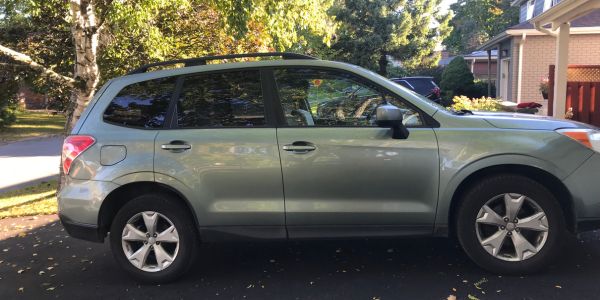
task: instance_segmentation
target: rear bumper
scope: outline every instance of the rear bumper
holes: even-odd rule
[[[75,222],[66,217],[62,215],[58,215],[63,226],[69,235],[76,238],[93,242],[104,243],[105,234],[99,229],[97,225],[81,223]]]
[[[59,214],[67,218],[73,222],[81,224],[92,224],[97,225],[99,218],[100,209],[103,202],[112,191],[119,187],[117,184],[105,181],[83,180],[79,180],[68,178],[62,184],[61,189],[58,194],[58,204]]]
[[[119,185],[111,182],[87,180],[76,180],[71,178],[67,178],[62,183],[61,189],[58,194],[58,209],[61,222],[67,231],[72,237],[95,242],[103,242],[106,234],[98,225],[100,209],[103,202],[111,191],[116,189]]]

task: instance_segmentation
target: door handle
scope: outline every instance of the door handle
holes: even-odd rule
[[[192,146],[182,141],[173,141],[168,144],[163,144],[161,145],[161,149],[165,150],[176,151],[181,151],[188,150],[192,148]]]
[[[285,145],[281,148],[286,151],[291,151],[298,154],[307,153],[307,152],[316,150],[316,145],[315,147],[312,143],[304,142],[294,142],[294,143],[286,145]]]

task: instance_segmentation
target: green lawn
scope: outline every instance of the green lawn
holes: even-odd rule
[[[66,118],[62,114],[52,115],[51,113],[47,113],[43,111],[26,111],[24,112],[19,112],[17,116],[17,121],[9,127],[0,130],[0,144],[19,140],[27,138],[56,134],[63,134]]]
[[[47,182],[43,182],[33,186],[0,194],[0,219],[13,217],[17,217],[37,215],[57,214],[57,201],[56,197],[57,185],[57,180]]]

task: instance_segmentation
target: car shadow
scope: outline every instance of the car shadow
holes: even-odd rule
[[[587,234],[578,239],[572,238],[565,240],[566,251],[552,266],[537,274],[525,276],[498,276],[482,270],[473,264],[453,240],[440,238],[367,239],[272,242],[232,242],[202,245],[197,260],[187,275],[175,282],[164,285],[149,285],[136,282],[122,272],[113,259],[108,243],[97,244],[69,238],[59,222],[53,222],[16,236],[0,240],[0,299],[11,299],[20,294],[27,297],[43,297],[90,298],[112,298],[287,299],[444,299],[453,294],[460,299],[472,296],[480,298],[526,299],[581,298],[595,297],[600,291],[597,279],[600,274],[600,239],[598,233]]]

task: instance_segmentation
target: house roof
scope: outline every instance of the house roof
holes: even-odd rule
[[[515,0],[511,2],[511,6],[518,6],[527,0]]]
[[[459,55],[457,56],[462,56],[465,60],[469,60],[488,59],[488,56],[487,51],[474,51],[470,53],[466,54]],[[449,64],[456,56],[452,56],[445,58],[441,59],[438,63],[439,66],[445,66]],[[498,59],[497,58],[497,50],[492,50],[491,52],[491,56],[492,60]]]
[[[477,49],[480,50],[486,50],[495,47],[496,44],[504,40],[521,34],[534,35],[543,35],[545,34],[536,30],[533,24],[528,21],[509,27],[508,29],[493,37]],[[571,34],[594,33],[600,33],[600,9],[596,9],[590,13],[582,16],[570,22],[571,24]]]
[[[597,9],[586,15],[580,17],[571,22],[571,28],[578,27],[600,27],[600,9]],[[508,28],[508,30],[530,29],[534,29],[533,24],[528,21],[521,23]]]

